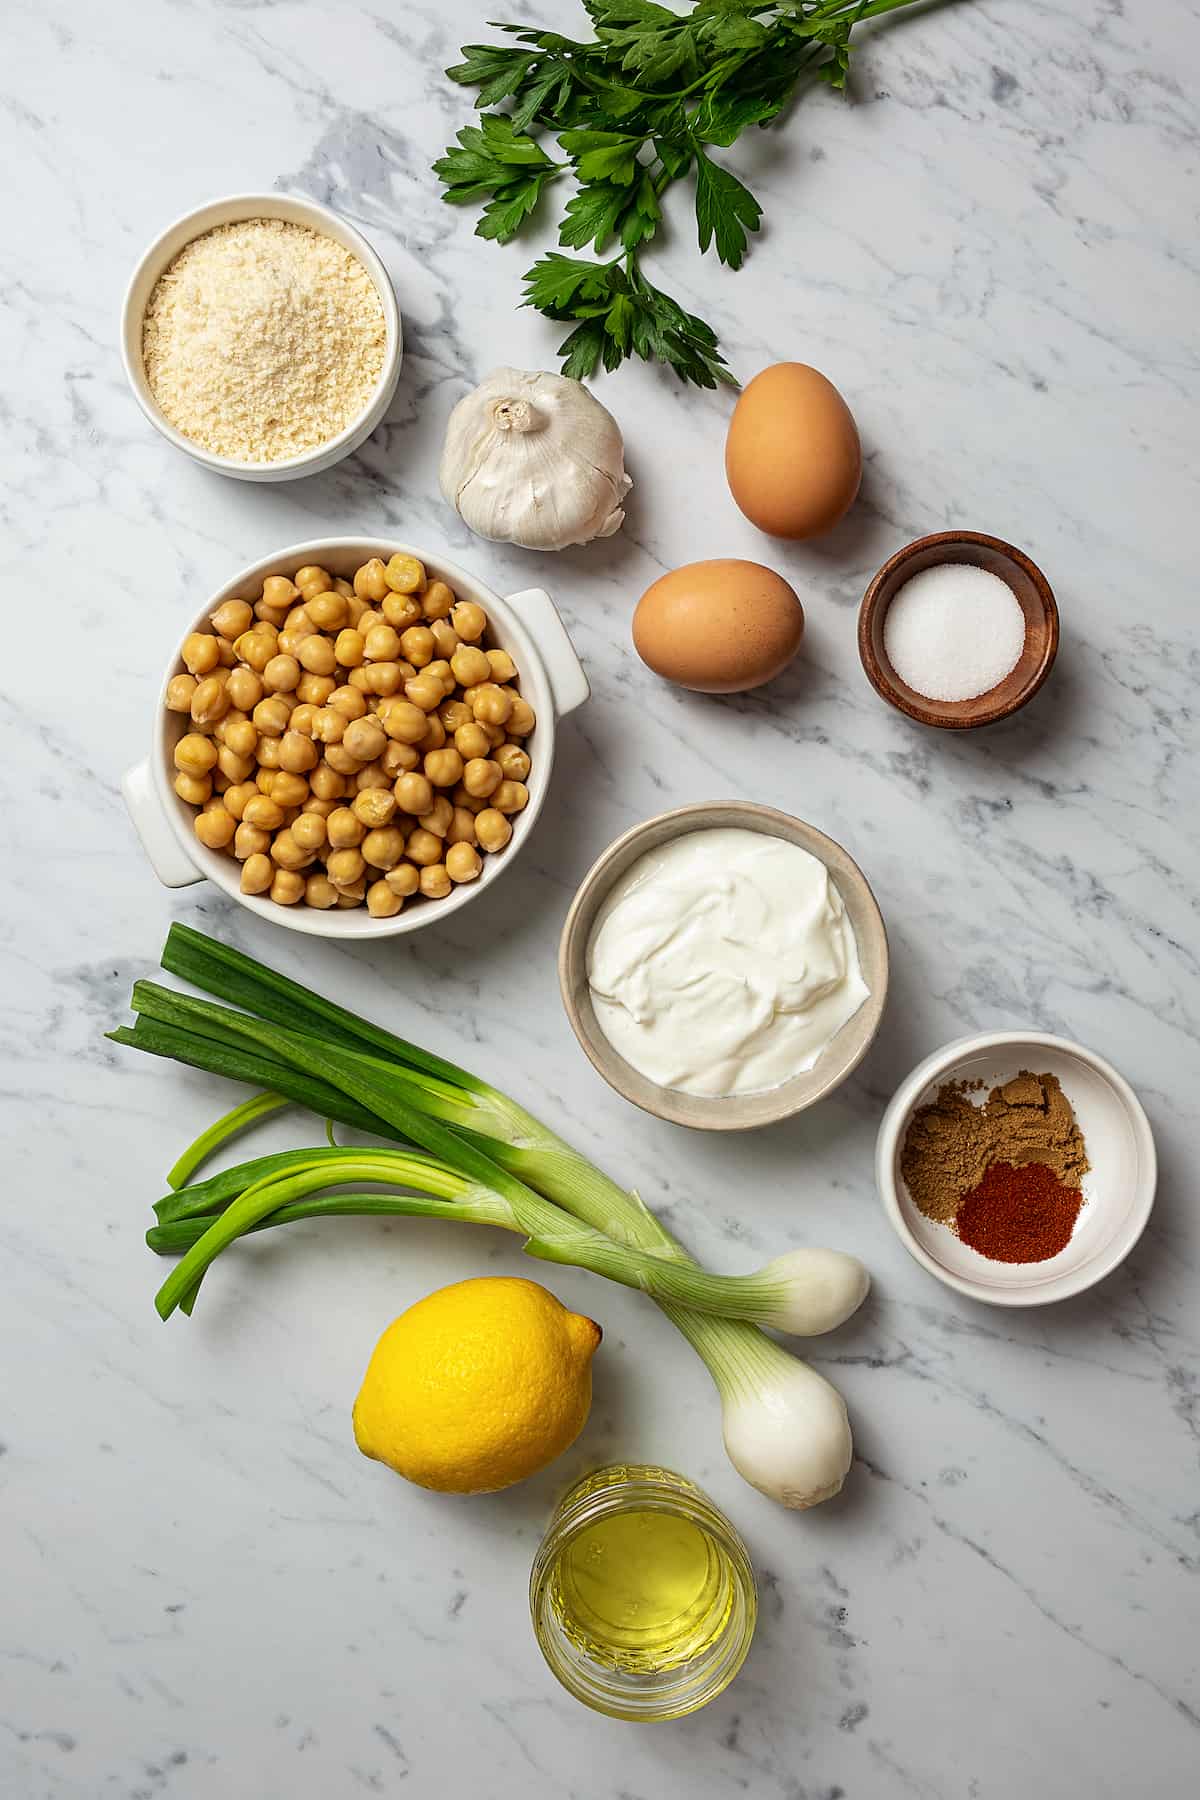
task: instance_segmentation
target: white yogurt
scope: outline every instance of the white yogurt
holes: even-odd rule
[[[785,840],[735,827],[690,832],[639,858],[615,885],[598,916],[588,944],[587,971],[594,1012],[603,1034],[627,1062],[658,1085],[718,1098],[767,1090],[812,1067],[833,1037],[868,997],[853,927],[824,863]]]

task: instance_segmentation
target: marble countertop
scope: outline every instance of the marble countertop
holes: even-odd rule
[[[338,1800],[361,1793],[608,1800],[1190,1797],[1200,1756],[1196,1140],[1200,1026],[1195,815],[1196,221],[1198,19],[1190,0],[973,0],[898,19],[860,57],[853,106],[816,92],[786,126],[730,153],[764,203],[767,224],[740,276],[698,260],[684,215],[654,263],[667,287],[716,323],[739,373],[788,357],[820,365],[851,400],[868,452],[863,501],[829,540],[806,548],[761,539],[728,500],[720,454],[730,401],[630,367],[599,390],[624,424],[635,488],[620,537],[551,559],[473,541],[436,494],[436,452],[450,405],[494,364],[551,365],[557,330],[515,304],[530,247],[480,248],[468,213],[442,206],[428,167],[469,111],[439,71],[484,30],[484,0],[382,6],[17,0],[5,13],[3,260],[5,609],[2,782],[10,846],[0,939],[6,1162],[0,1318],[0,1790],[8,1800]],[[499,1081],[658,1207],[699,1255],[732,1270],[809,1240],[861,1254],[876,1282],[862,1316],[814,1349],[852,1408],[858,1459],[839,1501],[792,1516],[742,1485],[725,1460],[708,1377],[650,1305],[572,1271],[552,1271],[555,1291],[605,1324],[591,1424],[563,1465],[500,1497],[463,1502],[414,1491],[353,1451],[348,1410],[377,1332],[420,1293],[469,1273],[530,1271],[513,1241],[429,1224],[307,1226],[224,1259],[193,1321],[157,1322],[143,1228],[174,1154],[231,1096],[223,1086],[105,1044],[173,916],[206,924]],[[499,590],[547,584],[591,673],[593,700],[566,725],[547,815],[491,903],[396,944],[341,951],[258,924],[210,889],[160,890],[130,831],[117,782],[146,746],[158,673],[183,621],[243,562],[306,536],[364,530],[446,547]],[[893,994],[874,1053],[837,1096],[787,1126],[728,1141],[686,1134],[634,1112],[586,1064],[559,1008],[552,950],[574,883],[612,836],[669,803],[747,795],[791,810],[840,839],[868,872],[892,934]],[[148,238],[176,214],[221,192],[280,188],[329,202],[366,230],[395,276],[408,351],[389,421],[348,464],[301,484],[253,488],[204,473],[152,433],[127,392],[114,341],[122,286]],[[1115,1061],[1146,1101],[1162,1156],[1158,1207],[1136,1255],[1096,1293],[1042,1313],[996,1312],[958,1299],[913,1264],[887,1228],[872,1185],[872,1140],[885,1099],[921,1055],[966,1031],[1024,1025],[1077,1037]],[[638,1729],[589,1714],[552,1683],[529,1632],[524,1597],[532,1554],[564,1477],[610,1456],[663,1460],[699,1480],[746,1534],[761,1578],[762,1622],[744,1674],[715,1705],[679,1725]],[[854,607],[873,569],[907,539],[958,524],[1024,545],[1058,590],[1064,641],[1055,675],[1023,717],[977,736],[929,735],[879,703],[857,663]],[[631,654],[631,604],[665,567],[712,554],[765,559],[798,586],[809,616],[802,658],[770,691],[722,702],[665,688]],[[577,26],[575,0],[540,0],[512,11]]]

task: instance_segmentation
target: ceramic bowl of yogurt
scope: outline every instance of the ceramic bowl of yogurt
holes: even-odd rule
[[[746,1130],[788,1118],[828,1095],[857,1067],[877,1033],[888,991],[888,946],[883,921],[866,877],[842,847],[811,825],[763,805],[731,801],[681,807],[638,825],[611,844],[583,879],[567,916],[559,945],[559,984],[570,1024],[593,1066],[625,1099],[669,1122],[707,1130]]]

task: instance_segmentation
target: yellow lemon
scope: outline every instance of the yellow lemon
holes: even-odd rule
[[[354,1433],[359,1449],[416,1484],[443,1492],[480,1493],[504,1489],[541,1469],[573,1443],[587,1419],[591,1402],[591,1359],[603,1335],[595,1321],[568,1311],[545,1287],[519,1278],[479,1278],[450,1285],[417,1302],[387,1328],[374,1350],[353,1410]]]

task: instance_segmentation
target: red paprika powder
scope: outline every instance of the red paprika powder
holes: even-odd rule
[[[1057,1256],[1070,1240],[1083,1199],[1079,1189],[1062,1184],[1047,1165],[1035,1162],[1016,1167],[1000,1160],[989,1165],[981,1181],[959,1202],[955,1222],[960,1239],[989,1259],[1012,1263],[1034,1263]]]

